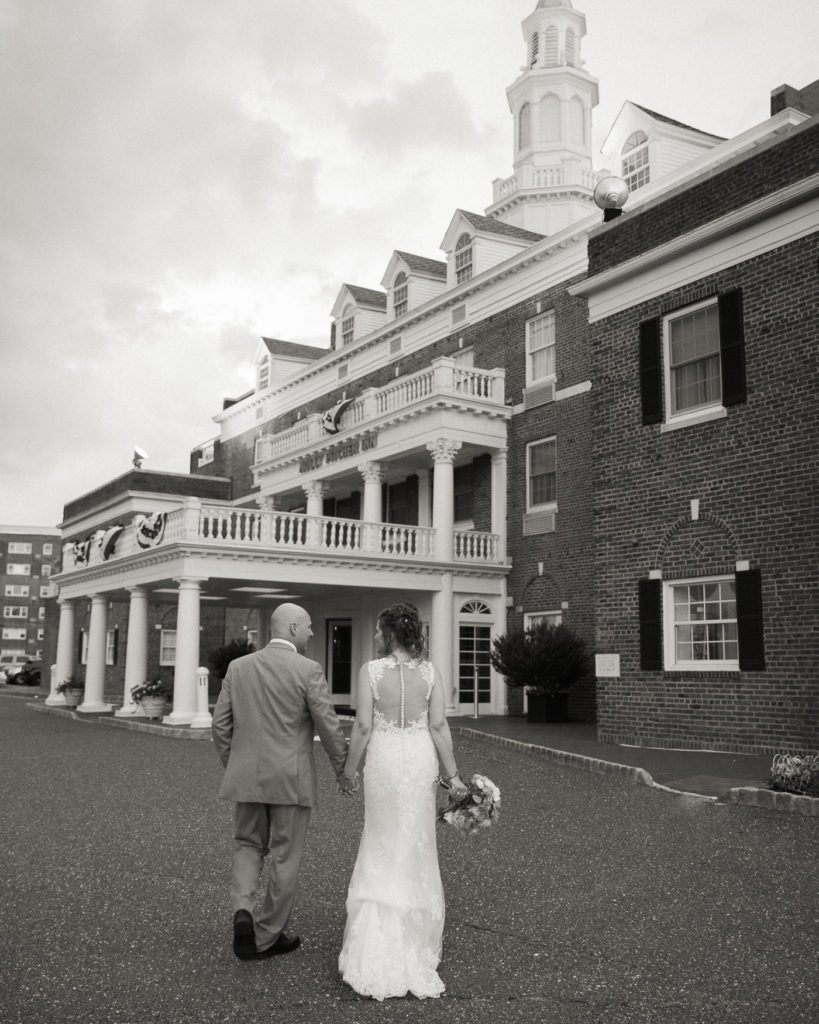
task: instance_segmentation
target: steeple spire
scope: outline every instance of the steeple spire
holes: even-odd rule
[[[493,181],[493,203],[485,213],[510,224],[543,234],[552,234],[594,211],[592,199],[595,180],[591,156],[591,111],[598,101],[597,80],[584,71],[579,49],[586,31],[585,16],[574,9],[570,0],[539,0],[535,9],[522,23],[526,60],[519,77],[506,91],[514,122],[514,175]]]

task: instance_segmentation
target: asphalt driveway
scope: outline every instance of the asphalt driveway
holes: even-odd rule
[[[320,804],[313,818],[293,928],[304,939],[302,949],[287,957],[245,965],[232,956],[228,891],[231,810],[215,798],[221,770],[210,743],[192,743],[35,712],[19,700],[0,698],[3,926],[0,932],[1,1024],[141,1024],[149,1022],[437,1022],[605,1022],[609,1024],[794,1024],[816,1020],[819,820],[739,806],[690,802],[614,777],[585,773],[472,739],[456,738],[461,770],[486,772],[503,790],[503,818],[498,827],[467,841],[447,829],[438,835],[448,912],[441,974],[448,991],[439,1001],[395,1000],[379,1005],[355,996],[337,977],[336,960],[344,924],[344,899],[362,822],[362,804],[337,798],[322,754]]]

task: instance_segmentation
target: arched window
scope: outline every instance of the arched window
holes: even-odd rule
[[[471,279],[473,271],[472,258],[472,240],[470,234],[464,233],[457,239],[455,250],[455,261],[456,283],[459,284],[467,280]]]
[[[622,176],[631,192],[650,182],[649,154],[648,139],[646,134],[640,130],[631,134],[627,139],[621,151],[622,163]]]
[[[539,35],[537,32],[532,35],[530,42],[529,57],[529,65],[534,66],[537,62],[539,50]]]
[[[528,148],[531,144],[531,108],[529,103],[524,103],[519,110],[518,119],[518,149],[521,150]]]
[[[570,142],[580,145],[584,145],[586,140],[585,111],[582,101],[576,96],[569,101],[569,113],[568,136]]]
[[[577,62],[577,50],[576,37],[574,32],[571,28],[567,28],[565,35],[565,63],[571,66],[576,66]]]
[[[559,41],[558,30],[555,26],[549,26],[545,31],[544,62],[546,67],[554,67],[558,66]]]
[[[546,142],[559,142],[561,135],[560,112],[560,100],[555,94],[547,94],[540,102],[540,140]]]
[[[344,307],[342,315],[341,333],[342,335],[342,347],[350,344],[354,339],[354,306],[349,304]]]
[[[394,314],[396,318],[401,316],[408,311],[408,290],[407,275],[402,271],[397,274],[393,283],[393,296]]]

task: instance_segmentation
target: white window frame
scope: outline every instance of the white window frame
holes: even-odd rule
[[[718,319],[718,298],[716,296],[675,311],[663,317],[662,328],[664,387],[665,422],[669,424],[680,424],[712,417],[725,415],[722,399],[723,388],[721,363],[719,326],[717,326],[717,349],[710,357],[716,356],[719,378],[718,396],[710,400],[676,410],[675,391],[674,384],[676,371],[672,368],[671,345],[671,332],[672,324],[695,314],[707,308],[713,308]]]
[[[675,608],[674,590],[686,586],[714,583],[730,583],[735,589],[735,576],[731,574],[667,580],[663,580],[663,633],[664,667],[667,671],[702,672],[739,671],[738,637],[737,641],[737,659],[677,660]],[[734,618],[714,620],[688,620],[703,624],[723,622],[733,622],[737,630],[736,607],[736,591],[734,597]]]
[[[43,555],[51,556],[53,553],[53,545],[51,542],[43,543],[43,547],[42,551]]]
[[[49,598],[51,595],[51,589],[50,585],[41,585],[39,588],[39,596],[42,598]]]
[[[397,318],[405,314],[408,310],[408,290],[409,280],[405,272],[402,271],[397,274],[393,284],[393,301],[394,317]]]
[[[28,619],[28,606],[11,605],[3,607],[3,617],[13,619]]]
[[[628,137],[621,152],[621,175],[631,192],[649,183],[651,179],[650,172],[650,163],[649,140],[645,133],[638,131]]]
[[[40,575],[44,578],[50,578],[52,567],[48,564],[43,564],[41,567],[41,571]]]
[[[115,664],[114,657],[116,646],[116,636],[117,632],[116,628],[109,628],[106,632],[106,643],[105,662],[106,666],[112,666]]]
[[[27,542],[14,542],[12,541],[8,543],[8,554],[23,555],[31,555],[33,550],[32,544]]]
[[[473,278],[473,238],[467,233],[463,233],[459,237],[456,243],[454,258],[455,280],[457,285]]]
[[[88,654],[89,634],[87,630],[84,629],[80,631],[81,635],[80,656],[80,665],[87,665],[88,659]]]
[[[557,466],[556,437],[552,436],[531,442],[526,445],[526,511],[529,512],[556,509],[557,505]],[[555,477],[554,498],[542,503],[531,503],[531,451],[535,448],[549,443],[554,447],[555,459]]]
[[[45,618],[45,614],[46,610],[44,606],[40,606],[38,609],[38,619],[42,620]]]
[[[31,575],[31,563],[7,563],[6,568],[6,575]]]
[[[556,380],[555,312],[552,308],[526,322],[526,383],[527,387]],[[536,377],[534,369],[534,355],[551,349],[551,371]],[[535,329],[545,324],[545,333],[550,336],[546,342],[533,349],[533,342],[538,340],[535,336]]]
[[[168,629],[162,628],[160,632],[159,666],[175,666],[176,662],[176,653],[177,629]]]
[[[524,613],[524,628],[525,630],[539,624],[545,620],[551,626],[557,626],[562,624],[562,610],[552,610],[550,611],[540,611]]]
[[[28,584],[5,584],[4,589],[4,596],[9,597],[28,597],[30,589]]]
[[[38,642],[42,642],[44,640],[44,636],[45,632],[43,628],[39,628],[37,631],[37,640]]]
[[[2,641],[27,641],[27,629],[18,627],[3,627],[2,628]]]
[[[342,347],[349,345],[355,340],[355,307],[348,305],[343,310],[341,322],[341,341]]]

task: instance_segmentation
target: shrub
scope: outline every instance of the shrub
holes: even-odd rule
[[[64,694],[67,689],[77,689],[84,690],[85,683],[83,679],[72,676],[71,675],[70,677],[58,683],[54,691],[59,694]]]
[[[798,755],[776,754],[773,760],[769,782],[770,788],[777,790],[798,794],[819,797],[819,755]]]
[[[232,661],[255,651],[255,645],[245,638],[233,638],[224,645],[214,650],[209,657],[209,665],[214,675],[220,679],[224,679],[229,665]]]
[[[512,687],[527,687],[527,693],[551,696],[567,690],[591,668],[591,660],[583,640],[564,625],[555,626],[542,622],[527,629],[517,629],[493,639],[490,659],[493,666],[504,677],[506,684]]]
[[[135,703],[139,703],[143,698],[150,697],[158,697],[167,700],[172,696],[172,690],[160,679],[154,679],[135,686],[131,688],[131,695],[132,699]]]

